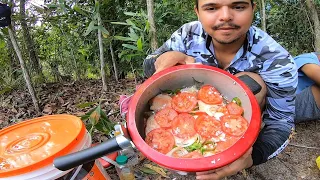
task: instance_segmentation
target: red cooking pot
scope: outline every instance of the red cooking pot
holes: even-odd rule
[[[197,64],[182,65],[169,68],[154,75],[144,82],[136,91],[130,102],[129,109],[127,115],[127,128],[129,133],[126,137],[131,139],[135,146],[149,159],[160,165],[173,170],[187,172],[200,172],[219,168],[231,163],[242,156],[254,143],[258,135],[261,124],[261,117],[260,108],[253,94],[247,86],[239,79],[227,72],[217,68],[209,66]],[[233,146],[222,152],[208,157],[193,159],[181,159],[170,157],[158,152],[146,144],[144,140],[146,136],[145,131],[145,122],[144,113],[150,110],[148,101],[160,93],[163,90],[173,90],[194,85],[194,80],[212,85],[226,98],[230,100],[236,96],[241,100],[244,111],[244,116],[248,121],[249,125],[247,130],[243,135]],[[111,152],[125,147],[130,145],[122,135],[106,142],[102,143],[100,150],[96,149],[94,156],[90,153],[91,159],[100,157]],[[61,158],[56,159],[54,164],[59,170],[59,167],[66,168],[73,168],[69,165],[63,166],[69,160]],[[91,148],[87,150],[89,152]],[[80,156],[86,156],[84,154]]]

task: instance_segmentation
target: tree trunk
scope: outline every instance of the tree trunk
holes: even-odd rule
[[[154,50],[158,49],[158,45],[156,31],[155,23],[154,18],[154,0],[147,0],[148,19],[148,20],[150,24],[150,28],[151,42],[151,47],[152,51],[156,51]]]
[[[116,82],[119,82],[118,75],[118,73],[116,63],[115,57],[112,45],[112,40],[110,40],[110,49],[113,65],[114,71]]]
[[[8,29],[10,37],[12,44],[20,62],[21,68],[23,72],[24,77],[27,85],[27,87],[31,96],[35,109],[39,114],[40,112],[40,111],[37,98],[33,87],[32,85],[28,71],[24,61],[22,57],[22,55],[15,37],[14,32],[12,29],[12,26],[9,26]]]
[[[25,8],[25,0],[20,0],[20,12],[21,28],[22,26],[24,40],[26,45],[30,60],[30,63],[33,70],[38,75],[43,79],[44,78],[40,64],[39,59],[36,52],[33,39],[31,37],[28,26],[27,27]]]
[[[9,54],[8,52],[8,57],[10,60],[10,72],[12,76],[13,79],[17,79],[18,78],[18,74],[17,69],[19,69],[19,66],[18,59],[14,50],[14,48],[11,42],[10,37],[9,35],[7,38],[6,36],[7,40],[7,47]]]
[[[98,39],[99,43],[100,57],[101,73],[102,80],[103,86],[103,91],[107,91],[107,86],[106,77],[105,68],[104,53],[103,48],[102,33],[100,29],[98,29]],[[98,15],[98,26],[102,25],[101,24],[101,17],[99,13]]]
[[[313,20],[314,30],[314,36],[315,40],[314,42],[315,50],[316,52],[320,52],[320,23],[319,18],[316,7],[314,0],[306,0],[307,5],[311,14],[312,22]]]
[[[266,13],[265,4],[265,0],[260,0],[260,6],[261,22],[261,27],[263,31],[267,32],[266,23]]]

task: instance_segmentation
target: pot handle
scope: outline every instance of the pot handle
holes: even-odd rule
[[[115,152],[126,148],[133,145],[131,145],[131,141],[126,138],[123,135],[119,135],[115,137],[96,146],[77,152],[71,154],[56,158],[53,163],[54,167],[62,171],[65,171],[83,164],[90,162],[107,154]]]

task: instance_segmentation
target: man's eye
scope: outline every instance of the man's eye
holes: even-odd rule
[[[208,8],[207,8],[204,10],[213,11],[217,9],[213,7],[212,7]]]
[[[239,10],[243,10],[247,7],[243,6],[234,6],[234,9]]]

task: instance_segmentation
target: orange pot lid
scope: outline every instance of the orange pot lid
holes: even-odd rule
[[[53,163],[54,158],[70,153],[82,140],[86,131],[85,126],[81,120],[78,117],[70,115],[54,115],[50,116],[45,116],[25,121],[6,128],[0,131],[0,178],[13,176],[28,173],[42,168]]]

